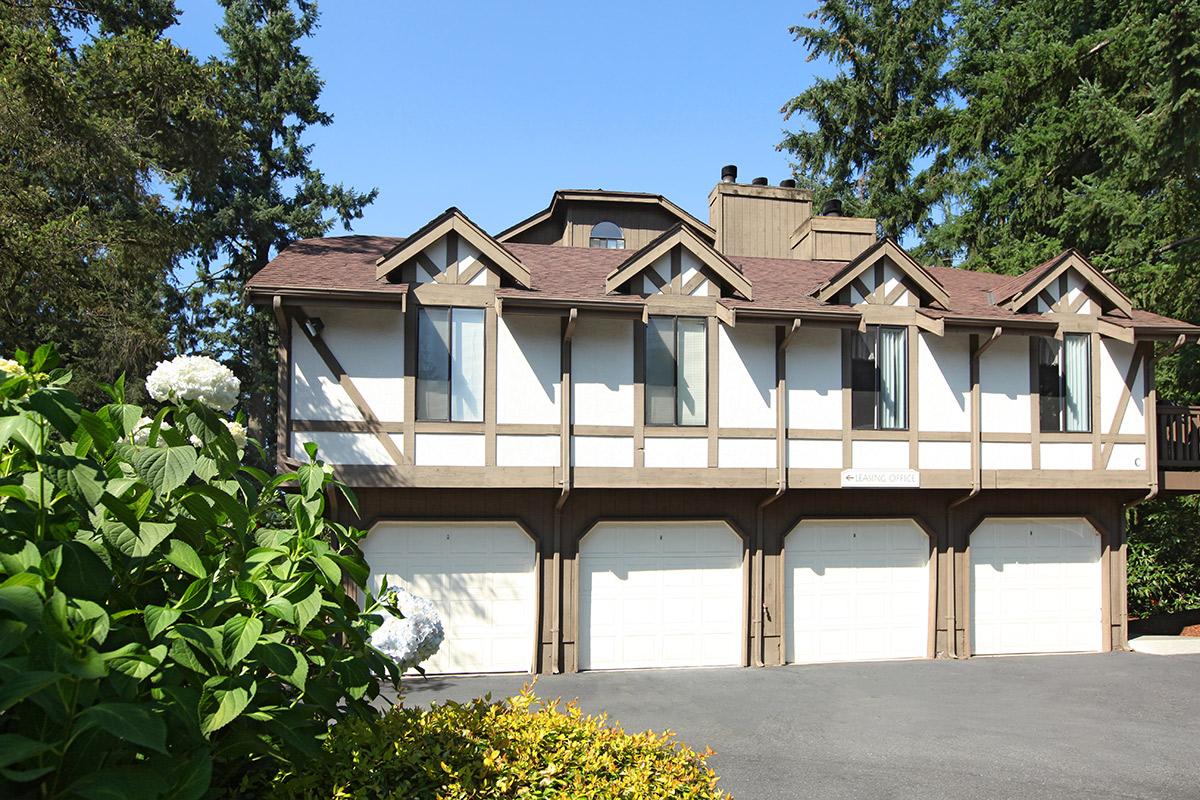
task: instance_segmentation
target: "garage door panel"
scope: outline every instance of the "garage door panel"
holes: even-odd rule
[[[929,580],[929,539],[921,528],[909,520],[879,520],[815,521],[803,522],[787,536],[785,544],[786,600],[788,609],[787,660],[791,662],[812,662],[926,657],[928,648]]]
[[[690,666],[736,664],[740,659],[742,541],[721,523],[601,523],[586,536],[580,546],[580,603],[579,662],[582,669]]]
[[[971,602],[973,653],[984,654],[1091,651],[1102,648],[1101,606],[1100,537],[1086,520],[1042,519],[987,519],[971,534]]]
[[[385,574],[390,585],[400,585],[431,602],[442,616],[446,637],[438,654],[423,666],[429,673],[525,671],[531,670],[537,595],[534,545],[524,531],[512,524],[447,523],[380,523],[363,543],[363,553],[372,570],[371,586],[377,590]]]

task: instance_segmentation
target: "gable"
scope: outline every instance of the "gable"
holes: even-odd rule
[[[403,243],[376,261],[376,278],[405,283],[444,283],[489,286],[497,286],[506,281],[528,289],[531,284],[529,271],[517,258],[484,232],[457,209],[451,208],[405,239]]]
[[[869,304],[874,305],[925,306],[935,303],[945,308],[949,306],[949,296],[943,286],[891,239],[882,239],[828,279],[814,294],[822,302],[834,302],[849,305]]]
[[[1037,313],[1076,314],[1099,316],[1111,312],[1128,317],[1132,314],[1132,303],[1119,289],[1076,251],[1070,250],[1037,268],[1025,281],[1008,284],[996,299],[997,304],[1005,304],[1015,312]]]
[[[622,228],[642,232],[645,236],[635,236],[627,246],[630,250],[638,248],[677,223],[689,226],[710,242],[715,241],[715,230],[661,195],[597,190],[559,190],[554,193],[551,203],[547,208],[507,228],[495,237],[498,242],[515,242],[587,247],[587,226],[606,220],[614,221]]]
[[[750,282],[737,267],[686,226],[677,225],[631,255],[606,277],[605,291],[610,294],[625,290],[635,294],[667,294],[681,296],[721,297],[736,293],[747,299],[752,299],[752,288]]]

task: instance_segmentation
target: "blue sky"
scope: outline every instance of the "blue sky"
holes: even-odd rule
[[[703,219],[707,219],[707,195],[725,162],[739,164],[739,181],[767,175],[773,184],[790,175],[787,156],[774,150],[785,126],[778,108],[808,85],[818,65],[806,63],[804,47],[790,39],[788,25],[802,24],[813,3],[749,2],[615,2],[594,6],[571,3],[416,3],[328,0],[321,4],[321,27],[305,45],[326,84],[320,105],[335,117],[332,126],[310,131],[315,163],[329,178],[361,189],[379,187],[379,197],[355,226],[356,232],[403,236],[453,204],[493,233],[545,206],[555,188],[598,188],[658,192]],[[171,37],[202,57],[219,51],[220,9],[213,0],[178,0],[182,15]]]

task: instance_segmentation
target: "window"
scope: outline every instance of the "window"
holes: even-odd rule
[[[706,408],[707,388],[707,363],[706,318],[651,316],[645,328],[645,415],[647,425],[703,426],[707,424]]]
[[[1044,432],[1091,432],[1090,411],[1091,384],[1090,363],[1090,338],[1088,334],[1066,333],[1062,342],[1040,336],[1036,341],[1038,390],[1039,394],[1040,430]]]
[[[849,358],[851,398],[851,424],[854,429],[902,430],[907,428],[907,329],[902,327],[871,326],[865,332],[849,331],[844,335]]]
[[[594,226],[591,230],[589,244],[590,248],[615,249],[624,249],[625,241],[621,228],[609,221],[602,221]]]
[[[475,308],[419,307],[418,312],[417,419],[436,421],[482,421],[484,370],[484,310]]]

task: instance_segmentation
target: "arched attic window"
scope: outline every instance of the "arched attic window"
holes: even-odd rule
[[[609,221],[603,221],[593,226],[590,235],[589,244],[591,248],[614,249],[624,249],[625,241],[621,228]]]

